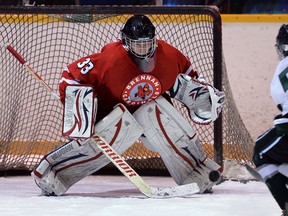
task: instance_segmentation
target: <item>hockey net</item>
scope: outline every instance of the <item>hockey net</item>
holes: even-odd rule
[[[119,33],[125,22],[132,14],[145,14],[149,16],[156,27],[156,33],[157,37],[178,48],[190,59],[195,70],[202,74],[207,81],[219,89],[224,91],[226,95],[226,102],[221,116],[214,124],[203,126],[194,125],[189,119],[188,112],[175,101],[175,105],[198,133],[202,144],[208,156],[212,158],[222,166],[225,159],[234,160],[238,164],[251,163],[253,142],[243,123],[235,105],[226,71],[222,49],[221,24],[221,17],[215,8],[198,6],[180,7],[107,7],[85,6],[71,7],[9,7],[1,8],[0,24],[1,60],[0,99],[1,103],[0,122],[1,126],[0,135],[0,171],[15,170],[32,170],[44,155],[67,141],[61,134],[62,120],[62,108],[40,84],[26,72],[22,65],[5,49],[5,44],[10,43],[28,62],[47,84],[57,91],[62,68],[81,57],[97,52],[106,44],[121,37]],[[159,155],[146,149],[141,142],[137,142],[122,155],[131,166],[139,172],[156,173],[166,173],[166,169]]]

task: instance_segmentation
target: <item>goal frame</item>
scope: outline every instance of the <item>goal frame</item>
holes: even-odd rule
[[[223,86],[222,79],[223,56],[222,49],[222,26],[221,17],[217,7],[213,6],[201,6],[197,5],[187,6],[173,6],[169,7],[161,6],[113,6],[58,6],[0,6],[0,14],[95,14],[99,13],[104,14],[113,14],[117,15],[126,14],[164,14],[168,15],[173,14],[183,15],[188,14],[203,14],[204,9],[208,16],[213,17],[213,69],[213,85],[221,91]],[[219,118],[213,123],[214,125],[213,133],[214,141],[213,145],[214,149],[214,159],[219,165],[223,167],[223,135],[222,114],[220,114]],[[81,7],[81,10],[78,9]]]

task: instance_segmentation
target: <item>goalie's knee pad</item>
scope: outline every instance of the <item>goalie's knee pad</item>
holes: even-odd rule
[[[67,191],[71,186],[85,177],[95,172],[109,163],[110,161],[94,143],[91,139],[89,139],[83,142],[75,140],[69,142],[45,156],[34,170],[32,174],[38,186],[44,191],[49,194],[61,195]],[[123,105],[119,104],[110,114],[98,123],[95,127],[96,132],[106,141],[109,143],[118,154],[122,154],[127,149],[140,137],[143,132],[143,130],[134,118]]]
[[[206,189],[210,189],[220,178],[220,174],[217,170],[221,167],[216,163],[207,157],[199,141],[195,132],[191,126],[179,112],[166,100],[162,97],[160,97],[155,100],[143,105],[133,114],[144,130],[145,137],[140,138],[144,145],[150,149],[159,153],[169,172],[178,185],[196,182],[200,188],[200,192],[204,192]]]

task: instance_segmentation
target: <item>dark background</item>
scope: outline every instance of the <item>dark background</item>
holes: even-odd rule
[[[161,1],[164,6],[185,5],[217,5],[219,8],[221,13],[238,14],[288,14],[288,0],[163,0]],[[102,5],[156,5],[157,1],[155,0],[99,0],[36,0],[0,0],[0,5],[24,5],[28,2],[29,4],[40,5]],[[121,2],[121,4],[118,3]]]

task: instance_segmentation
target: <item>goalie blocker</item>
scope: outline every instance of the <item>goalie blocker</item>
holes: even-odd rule
[[[93,87],[86,85],[68,85],[65,90],[65,99],[64,106],[62,134],[66,137],[81,138],[89,138],[93,135],[94,131],[94,124],[96,116],[97,106],[97,99],[94,94]]]

